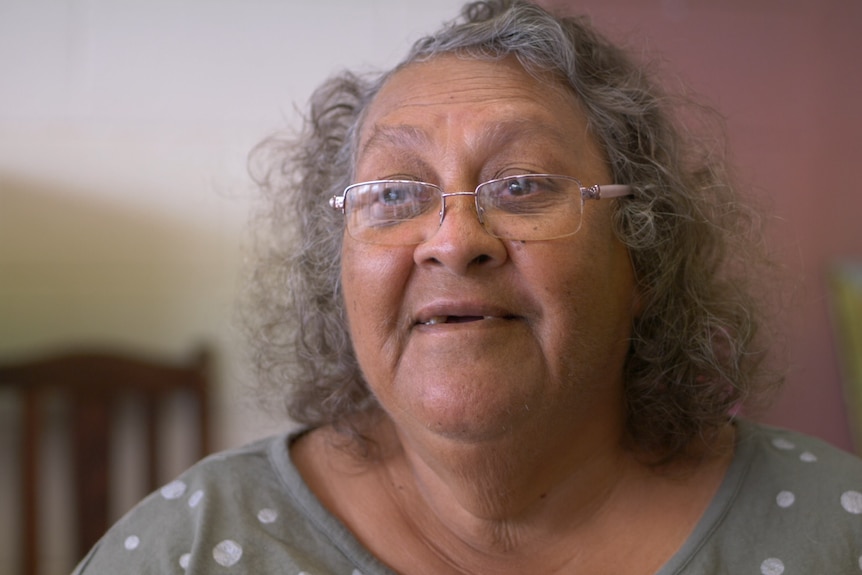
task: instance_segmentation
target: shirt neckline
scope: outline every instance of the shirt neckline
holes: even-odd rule
[[[311,522],[363,575],[395,575],[357,540],[351,531],[327,509],[321,503],[300,474],[291,457],[289,449],[290,444],[311,429],[304,428],[276,436],[271,442],[267,451],[271,463],[276,470],[282,484],[297,506],[302,509],[305,519]],[[733,458],[718,489],[692,531],[680,547],[655,575],[675,575],[681,573],[694,559],[701,548],[705,546],[714,532],[719,528],[738,496],[750,469],[754,447],[754,425],[746,420],[738,419],[733,422],[736,432],[735,445]]]

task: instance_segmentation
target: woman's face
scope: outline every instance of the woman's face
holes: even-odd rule
[[[346,234],[343,241],[342,284],[352,341],[363,375],[383,408],[402,430],[417,429],[464,441],[485,440],[540,424],[583,432],[598,424],[620,428],[623,417],[622,370],[637,298],[628,253],[611,232],[611,200],[587,201],[579,233],[550,241],[504,241],[488,235],[478,221],[471,196],[448,197],[444,223],[420,245],[392,247],[360,243]],[[372,103],[360,131],[355,181],[386,179],[417,179],[437,184],[447,192],[471,191],[482,181],[517,173],[554,173],[576,177],[585,185],[614,183],[576,99],[557,85],[536,81],[514,59],[492,62],[444,56],[406,67],[392,76]]]

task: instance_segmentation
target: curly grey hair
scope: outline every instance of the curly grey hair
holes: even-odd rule
[[[633,445],[670,457],[683,452],[694,437],[707,437],[727,422],[743,402],[761,396],[771,385],[760,364],[764,354],[758,339],[760,307],[752,296],[750,264],[759,245],[753,238],[757,220],[739,201],[714,141],[696,140],[671,115],[671,100],[647,74],[646,66],[603,37],[584,18],[559,18],[534,5],[520,1],[499,0],[466,4],[461,19],[418,41],[403,62],[394,70],[368,79],[346,72],[326,82],[315,92],[304,131],[294,137],[268,139],[251,154],[251,169],[266,198],[257,220],[257,259],[247,298],[255,367],[265,403],[282,402],[292,420],[311,426],[330,424],[362,434],[350,421],[379,409],[359,370],[348,335],[339,280],[343,221],[326,202],[351,182],[357,132],[367,107],[392,71],[443,54],[491,61],[514,55],[535,78],[554,78],[576,95],[585,107],[592,134],[605,151],[615,182],[633,185],[635,197],[616,201],[614,231],[628,248],[646,307],[635,321],[625,372],[628,432]]]

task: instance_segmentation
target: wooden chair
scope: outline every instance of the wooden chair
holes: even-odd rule
[[[196,419],[198,458],[209,452],[209,443],[207,398],[209,354],[201,349],[190,361],[181,363],[158,361],[121,354],[78,352],[34,359],[0,366],[0,388],[11,388],[21,410],[20,450],[21,530],[21,561],[24,575],[36,575],[39,571],[40,538],[44,530],[39,521],[41,459],[40,453],[48,420],[46,405],[65,404],[63,423],[68,427],[70,450],[68,483],[72,486],[73,500],[70,505],[74,520],[77,562],[104,533],[115,518],[109,516],[111,489],[110,459],[115,410],[121,401],[132,402],[142,410],[144,432],[143,466],[146,470],[148,492],[156,489],[162,479],[158,477],[159,416],[167,401],[177,394],[186,394],[195,406],[190,417]]]

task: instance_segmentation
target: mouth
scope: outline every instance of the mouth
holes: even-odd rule
[[[478,302],[438,302],[427,306],[413,314],[412,325],[417,327],[422,326],[434,326],[477,323],[492,321],[503,321],[520,319],[512,310],[501,306]]]
[[[467,323],[485,320],[498,319],[512,319],[513,316],[500,317],[494,316],[458,316],[448,315],[446,316],[434,316],[425,321],[418,322],[419,325],[424,325],[428,326],[442,324],[450,324]]]
[[[465,324],[490,321],[501,321],[516,320],[520,318],[514,314],[504,313],[482,314],[484,315],[465,313],[467,314],[436,314],[421,316],[412,324],[415,326],[435,326],[444,325]]]

